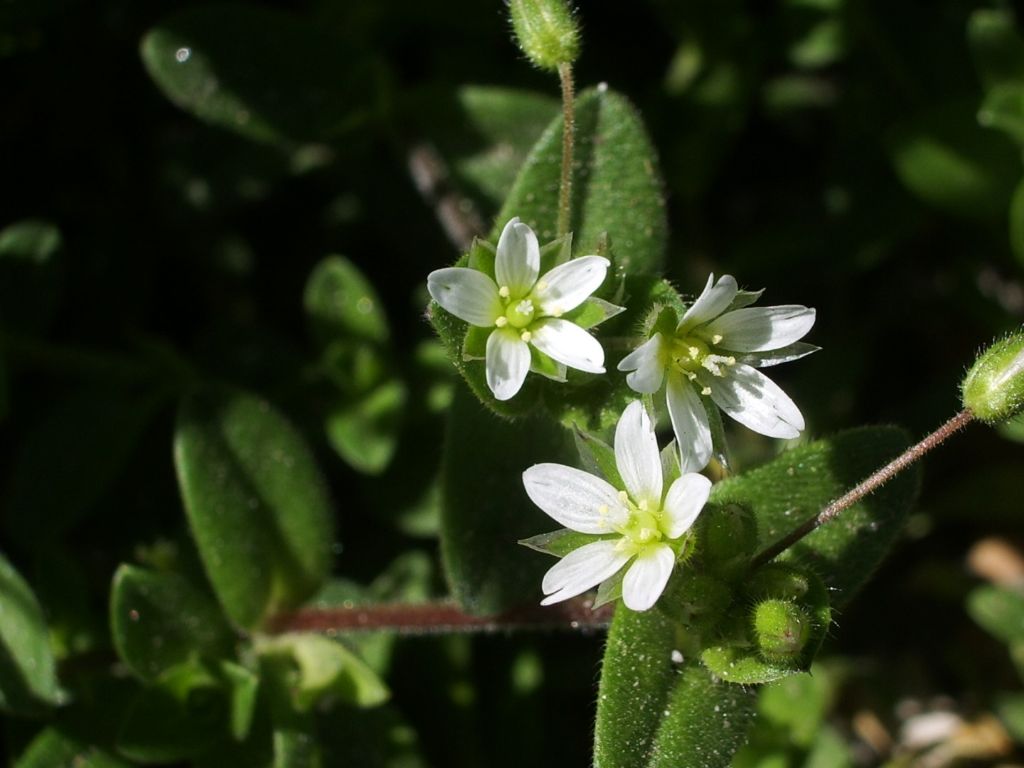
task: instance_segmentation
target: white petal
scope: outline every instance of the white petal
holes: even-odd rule
[[[784,438],[795,438],[805,426],[804,420],[798,408],[779,386],[755,369],[743,364],[738,364],[729,368],[726,376],[712,382],[712,398],[719,407],[735,420],[752,430],[769,437]]]
[[[428,276],[427,288],[432,298],[445,310],[466,322],[479,327],[492,327],[497,317],[504,312],[498,293],[498,288],[490,278],[479,271],[466,268],[451,267],[433,271]]]
[[[558,316],[577,307],[603,283],[610,263],[606,258],[594,255],[577,258],[555,267],[545,274],[537,283],[532,294],[543,314]]]
[[[677,376],[670,376],[667,390],[667,403],[676,440],[679,446],[681,470],[684,474],[702,470],[708,463],[712,455],[712,438],[706,410],[698,395],[690,384]]]
[[[749,353],[737,356],[738,361],[756,368],[763,368],[797,360],[820,350],[818,346],[802,342],[797,342],[778,349],[762,352]]]
[[[616,428],[614,445],[617,467],[629,494],[635,502],[647,501],[653,511],[661,504],[663,483],[659,449],[651,420],[643,404],[638,400],[629,404],[621,415]]]
[[[624,523],[629,514],[619,497],[616,489],[604,480],[581,470],[561,464],[543,463],[528,468],[523,474],[523,482],[528,497],[543,511],[565,527],[582,533],[599,534],[612,532],[611,523]]]
[[[519,336],[516,332],[508,329],[495,329],[488,338],[486,346],[485,370],[487,383],[496,398],[500,401],[508,400],[515,396],[521,388],[531,365],[531,357],[528,345]]]
[[[798,305],[784,305],[778,306],[740,309],[720,316],[707,326],[707,332],[723,337],[715,345],[732,351],[745,352],[757,352],[782,348],[798,340],[808,333],[815,321],[815,309]]]
[[[540,604],[547,605],[574,597],[596,586],[601,582],[615,574],[629,560],[629,555],[616,551],[616,540],[602,540],[581,547],[571,552],[554,565],[545,575],[542,582],[542,589],[547,596]]]
[[[532,229],[517,218],[513,218],[505,226],[500,236],[496,250],[495,271],[498,285],[508,287],[512,298],[522,298],[530,291],[537,279],[540,265],[540,251],[537,238]]]
[[[589,333],[573,323],[566,320],[548,318],[540,321],[531,326],[531,342],[542,352],[559,362],[576,369],[591,373],[604,373],[604,352],[599,342]]]
[[[671,486],[666,497],[663,511],[671,519],[665,534],[671,539],[677,539],[692,526],[708,499],[712,484],[708,478],[702,475],[691,473],[682,475]]]
[[[732,302],[739,290],[735,278],[729,275],[723,275],[715,284],[713,273],[709,278],[705,289],[695,302],[689,307],[678,327],[679,331],[684,331],[712,320],[726,310]]]
[[[661,333],[655,333],[651,338],[620,361],[617,367],[619,371],[633,371],[626,376],[628,386],[636,392],[648,394],[656,392],[662,385],[665,367],[662,358],[662,353],[664,338]]]
[[[665,588],[675,563],[675,553],[668,545],[661,545],[637,557],[625,575],[622,588],[623,601],[628,608],[635,611],[645,611],[655,604]]]

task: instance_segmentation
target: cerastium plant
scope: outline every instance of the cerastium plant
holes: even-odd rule
[[[173,461],[190,539],[180,548],[162,541],[126,554],[109,591],[110,675],[97,679],[69,662],[78,637],[47,634],[47,619],[29,583],[0,556],[0,708],[30,717],[60,712],[55,722],[28,738],[19,768],[190,763],[209,766],[423,765],[383,678],[395,633],[608,629],[597,695],[594,764],[599,768],[711,768],[728,765],[746,738],[760,684],[807,673],[840,610],[880,565],[899,535],[918,493],[915,461],[973,420],[1001,423],[1024,409],[1024,330],[1001,339],[980,355],[962,383],[962,411],[917,444],[897,426],[862,427],[815,439],[798,405],[762,370],[811,355],[816,310],[803,305],[757,305],[762,295],[729,273],[678,288],[663,278],[668,239],[664,196],[655,153],[636,109],[604,83],[577,93],[572,70],[582,44],[577,18],[565,0],[508,0],[513,35],[526,59],[559,78],[562,107],[532,146],[492,224],[453,265],[423,263],[430,321],[440,342],[417,349],[415,363],[403,367],[387,345],[392,332],[371,284],[349,260],[333,256],[317,265],[303,294],[317,359],[301,371],[326,404],[322,438],[354,471],[380,479],[373,492],[385,498],[440,452],[439,479],[427,493],[440,501],[440,549],[451,597],[432,603],[422,585],[423,558],[409,557],[366,587],[331,577],[336,541],[333,495],[301,430],[268,400],[205,375],[169,349],[143,338],[141,360],[101,360],[47,351],[46,360],[113,369],[156,393],[136,404],[147,416],[175,396]],[[236,92],[225,86],[205,48],[207,24],[250,33],[258,40],[300,39],[327,71],[341,59],[330,41],[264,9],[211,5],[180,13],[146,37],[141,53],[153,77],[175,102],[220,127],[288,147],[295,165],[320,157],[307,143],[318,126],[331,141],[348,128],[331,98],[313,99],[310,114],[267,120],[238,106],[251,69],[272,81],[252,90],[271,104],[285,88],[240,45],[225,58],[246,64]],[[741,472],[727,446],[724,414],[748,431],[791,442],[763,466]],[[87,415],[96,430],[141,431],[125,402],[107,393]],[[409,411],[423,429],[404,455],[395,434]],[[408,385],[404,371],[415,364],[441,382],[424,393]],[[56,522],[21,521],[23,540]],[[102,728],[79,716],[90,705],[103,712]],[[423,522],[399,520],[405,534]],[[345,496],[357,514],[363,498]],[[448,387],[452,367],[462,379]]]

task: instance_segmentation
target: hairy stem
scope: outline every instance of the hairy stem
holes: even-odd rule
[[[563,145],[557,229],[560,237],[570,232],[571,222],[573,155],[574,151],[575,121],[574,86],[571,63],[563,62],[558,67],[561,84],[563,107]]]
[[[384,631],[412,634],[491,633],[513,630],[590,630],[607,628],[612,616],[613,606],[606,605],[594,610],[592,597],[582,596],[546,607],[532,605],[514,609],[492,616],[475,616],[464,613],[453,603],[443,602],[410,605],[394,604],[371,605],[322,609],[305,609],[278,616],[272,624],[272,632],[302,632],[350,633]]]
[[[819,527],[833,520],[846,510],[877,489],[970,423],[975,418],[970,411],[964,410],[953,417],[929,435],[868,477],[842,496],[830,503],[816,515],[809,519],[789,534],[754,557],[751,567],[755,568],[770,561]]]

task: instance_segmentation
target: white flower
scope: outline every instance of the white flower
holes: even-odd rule
[[[683,474],[663,493],[662,464],[652,423],[641,401],[634,401],[625,409],[617,425],[614,448],[616,465],[626,489],[617,489],[603,479],[572,467],[552,463],[535,465],[524,472],[523,479],[528,497],[554,520],[577,532],[601,537],[570,552],[548,571],[542,582],[546,605],[574,597],[611,578],[628,565],[622,583],[622,596],[626,607],[641,612],[655,604],[665,587],[677,559],[677,551],[669,542],[678,541],[690,529],[708,498],[712,482],[700,474]]]
[[[519,391],[532,364],[530,345],[557,362],[564,378],[564,366],[592,373],[604,373],[604,352],[599,342],[581,327],[561,316],[582,304],[604,281],[610,262],[601,256],[589,255],[569,260],[540,275],[540,250],[537,238],[530,227],[513,217],[504,227],[497,245],[494,269],[497,282],[479,270],[456,267],[437,270],[428,275],[428,290],[432,298],[445,310],[473,326],[493,329],[486,341],[485,365],[487,383],[497,400],[509,400]]]
[[[716,282],[712,274],[703,292],[688,309],[672,335],[657,332],[618,364],[619,371],[628,371],[627,384],[638,393],[656,393],[666,382],[667,404],[676,438],[680,448],[683,471],[700,471],[712,456],[712,440],[707,411],[707,398],[736,421],[768,437],[794,438],[806,427],[797,405],[772,381],[756,369],[798,359],[819,349],[815,346],[798,342],[813,326],[816,310],[799,305],[747,308],[759,298],[761,292],[738,291],[736,280],[727,274]]]

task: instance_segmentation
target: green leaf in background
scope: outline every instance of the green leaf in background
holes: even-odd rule
[[[566,461],[570,455],[571,435],[545,419],[501,420],[485,409],[464,386],[457,388],[450,412],[444,447],[442,477],[442,557],[452,593],[464,609],[475,614],[492,614],[539,598],[541,573],[551,565],[525,548],[515,546],[515,542],[551,527],[551,520],[527,498],[522,482],[521,473],[533,463]]]
[[[921,112],[901,122],[890,134],[890,147],[892,160],[899,178],[908,189],[923,201],[947,213],[974,218],[998,218],[1004,215],[1013,189],[1020,176],[1020,160],[1011,141],[987,132],[977,124],[974,101],[949,101],[927,111]]]
[[[194,658],[218,658],[231,653],[233,636],[216,602],[180,575],[169,572],[157,572],[123,564],[114,575],[110,604],[110,620],[113,643],[120,657],[142,679],[154,679],[171,667]]]
[[[407,399],[407,391],[404,383],[397,378],[386,382],[355,403],[338,403],[330,409],[325,418],[325,429],[328,440],[337,453],[354,468],[364,473],[377,474],[384,471],[390,463],[397,448],[402,417]]]
[[[230,661],[221,661],[219,669],[229,689],[230,729],[232,737],[237,741],[243,741],[249,734],[255,717],[259,687],[259,678],[255,673],[240,665]]]
[[[307,282],[304,295],[304,306],[314,338],[324,345],[339,339],[355,339],[382,344],[388,341],[389,331],[381,300],[370,282],[350,260],[340,256],[330,256],[320,262],[314,269]]]
[[[1017,260],[1018,264],[1024,267],[1024,180],[1017,187],[1013,195],[1009,211],[1009,229],[1010,245],[1013,253]],[[1014,430],[1018,433],[1024,435],[1023,420],[1018,420],[1005,423],[1003,429]]]
[[[213,390],[186,397],[179,412],[174,443],[175,464],[189,523],[207,573],[222,606],[233,621],[244,628],[256,627],[277,610],[295,606],[318,589],[329,572],[334,542],[333,511],[328,492],[309,446],[291,423],[264,400],[242,391]]]
[[[752,689],[714,680],[694,659],[685,660],[678,649],[683,646],[674,623],[658,611],[635,612],[619,607],[609,633],[600,682],[594,748],[594,768],[723,768],[729,765],[734,752],[742,745],[753,717],[756,698]]]
[[[103,496],[123,473],[145,429],[156,414],[160,401],[158,397],[142,397],[112,388],[79,390],[57,402],[31,430],[16,451],[3,504],[8,532],[26,548],[35,548],[62,535],[94,509]]]
[[[1012,84],[1006,84],[993,87],[986,96],[979,110],[977,118],[981,126],[1001,130],[1017,143],[1024,143],[1024,81]]]
[[[895,427],[865,427],[846,431],[790,450],[768,464],[715,485],[710,500],[719,504],[736,503],[749,509],[756,517],[761,550],[778,540],[911,445],[907,432]],[[917,495],[920,469],[912,467],[871,495],[843,512],[840,518],[815,530],[779,558],[817,574],[828,588],[833,605],[842,606],[872,574],[898,538]]]
[[[968,613],[981,626],[996,638],[1008,644],[1016,645],[1024,643],[1024,593],[1008,587],[990,585],[977,588],[970,593],[967,604]]]
[[[117,738],[117,750],[134,761],[147,764],[176,762],[196,756],[227,736],[230,729],[230,703],[222,681],[201,664],[186,663],[168,669],[150,686],[141,690],[126,715]]]
[[[520,169],[530,150],[543,132],[560,111],[559,101],[546,93],[494,86],[469,85],[457,89],[453,96],[454,103],[450,110],[428,110],[424,120],[447,120],[446,125],[428,126],[428,133],[438,144],[438,149],[449,161],[453,173],[470,195],[481,197],[488,205],[490,213],[498,209],[510,190]]]
[[[195,6],[164,19],[143,38],[140,55],[151,77],[169,99],[205,122],[228,129],[255,140],[293,146],[304,142],[337,140],[365,115],[377,82],[370,65],[354,51],[352,45],[317,26],[285,12],[249,5],[224,3]]]
[[[617,267],[629,273],[657,273],[663,265],[667,238],[665,206],[655,153],[637,111],[622,95],[601,86],[581,94],[576,103],[576,136],[573,211],[571,223],[575,254],[594,253],[603,234],[608,233],[613,240]],[[490,239],[496,243],[501,229],[510,218],[517,216],[534,228],[542,244],[557,237],[557,191],[560,183],[562,144],[562,119],[559,115],[551,124],[531,151],[497,219]]]
[[[60,704],[64,699],[57,680],[54,658],[50,648],[47,627],[40,607],[31,589],[6,558],[0,555],[0,709],[16,713],[35,714],[45,706]]]
[[[130,763],[115,755],[78,737],[69,734],[56,727],[47,727],[37,735],[14,764],[14,768],[131,768]]]
[[[62,235],[54,223],[40,219],[26,219],[9,225],[0,231],[0,321],[8,328],[20,331],[39,331],[45,329],[54,314],[60,294],[60,266],[58,258],[62,243]]]
[[[968,19],[967,38],[978,74],[986,90],[1005,83],[1024,83],[1024,42],[1017,30],[1014,15],[1008,8],[975,10]]]

